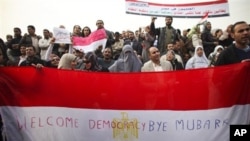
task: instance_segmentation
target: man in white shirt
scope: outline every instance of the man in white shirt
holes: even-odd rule
[[[38,45],[38,46],[40,49],[40,56],[42,60],[45,60],[45,55],[49,46],[51,41],[50,34],[49,30],[45,29],[43,31],[44,38],[39,40]]]
[[[169,71],[173,70],[171,63],[168,61],[160,61],[160,53],[158,49],[159,48],[154,47],[150,47],[148,50],[149,58],[150,60],[144,64],[142,68],[141,67],[141,72],[146,72],[163,71]]]

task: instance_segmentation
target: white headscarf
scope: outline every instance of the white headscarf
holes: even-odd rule
[[[216,55],[218,51],[218,49],[220,49],[224,50],[223,46],[219,45],[217,45],[214,50],[213,53]]]
[[[195,51],[194,56],[189,59],[186,65],[185,69],[189,69],[200,68],[207,68],[209,66],[209,62],[206,56],[205,57],[205,53],[204,50],[202,46],[199,45],[195,47]],[[203,53],[202,56],[198,56],[197,51],[200,47],[201,48],[203,49]]]
[[[74,55],[69,53],[65,53],[67,54],[63,54],[63,56],[62,56],[58,65],[58,69],[65,69],[72,70],[71,63],[73,61],[78,57]]]
[[[224,50],[223,46],[219,45],[217,45],[212,53],[211,52],[208,58],[211,62],[212,60],[216,54],[217,54],[219,49],[220,49]]]

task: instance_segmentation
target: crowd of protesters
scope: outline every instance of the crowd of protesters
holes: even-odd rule
[[[56,44],[52,33],[47,29],[43,29],[43,37],[36,35],[34,26],[30,24],[27,28],[28,32],[23,35],[20,28],[14,27],[14,37],[10,34],[6,36],[6,42],[0,39],[0,67],[9,66],[32,66],[37,68],[48,67],[61,69],[96,72],[142,72],[165,71],[172,71],[188,69],[204,68],[243,62],[250,61],[250,25],[243,21],[236,22],[228,25],[227,29],[212,29],[212,23],[208,22],[197,24],[189,29],[184,29],[182,33],[179,29],[172,26],[173,18],[169,16],[165,17],[166,26],[158,28],[155,25],[156,18],[152,17],[150,25],[146,26],[144,30],[140,28],[135,32],[131,31],[113,32],[104,28],[104,23],[101,19],[96,22],[97,29],[105,29],[107,37],[106,47],[100,46],[93,52],[85,52],[73,49],[70,53],[70,44]],[[91,29],[87,26],[82,28],[76,24],[73,28],[72,36],[88,37],[91,33]],[[2,131],[2,122],[0,119],[0,126]],[[62,24],[59,28],[65,28]],[[0,137],[1,140],[5,138]],[[204,28],[202,31],[201,26]]]
[[[36,35],[35,26],[31,25],[27,26],[27,32],[23,36],[21,29],[17,27],[14,28],[14,37],[10,34],[6,35],[6,42],[1,39],[0,46],[0,66],[33,66],[38,68],[47,67],[62,69],[89,71],[120,72],[170,71],[199,68],[203,68],[246,61],[250,58],[249,42],[250,38],[249,24],[243,21],[241,21],[228,25],[227,29],[212,29],[212,23],[207,21],[203,23],[196,24],[188,29],[181,30],[172,26],[173,19],[170,15],[165,18],[166,27],[155,27],[156,18],[152,17],[149,25],[146,25],[144,29],[140,28],[134,32],[129,30],[120,32],[110,31],[104,27],[104,23],[101,19],[96,21],[96,30],[101,29],[105,29],[107,40],[106,46],[99,46],[94,52],[85,52],[81,50],[71,49],[72,47],[68,44],[60,44],[56,43],[52,33],[47,29],[43,29],[43,36]],[[91,34],[91,29],[87,26],[82,27],[76,24],[70,36],[87,37]],[[59,28],[65,28],[62,24]]]

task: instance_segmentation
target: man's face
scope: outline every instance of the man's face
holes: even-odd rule
[[[174,45],[172,43],[167,45],[167,50],[173,50],[174,49]]]
[[[155,47],[151,47],[150,49],[149,47],[149,58],[154,62],[161,60],[160,59],[160,54],[159,50]]]
[[[60,59],[58,56],[54,56],[51,60],[51,65],[54,66],[58,66]]]
[[[111,56],[111,49],[109,48],[105,48],[103,52],[103,54],[104,58],[109,58],[107,59],[111,58],[112,54]]]
[[[132,41],[134,38],[134,33],[133,32],[129,32],[129,37]]]
[[[45,30],[44,32],[43,30],[43,34],[45,38],[49,38],[50,37],[50,33],[49,32]]]
[[[166,17],[165,20],[167,26],[171,26],[172,22],[172,18],[168,17]]]
[[[135,31],[135,35],[138,36],[139,36],[139,31]]]
[[[20,53],[23,55],[27,54],[26,53],[26,47],[25,46],[21,46],[20,49]]]
[[[179,51],[181,49],[181,45],[179,41],[176,41],[175,45],[174,43],[174,49],[175,51]]]
[[[232,36],[236,42],[237,44],[244,45],[244,46],[249,44],[250,33],[249,26],[245,23],[241,23],[243,24],[239,24],[235,26],[234,31],[231,35],[232,35]]]
[[[31,36],[32,35],[35,33],[35,30],[29,27],[28,28],[28,32]]]
[[[103,21],[99,20],[96,22],[97,29],[101,29],[104,28],[104,24]]]
[[[21,35],[21,33],[18,29],[14,29],[14,36],[17,37]]]
[[[115,36],[115,40],[119,40],[120,39],[120,35],[119,34],[115,34],[114,38]]]
[[[26,47],[26,55],[29,57],[35,56],[35,51],[33,47]]]

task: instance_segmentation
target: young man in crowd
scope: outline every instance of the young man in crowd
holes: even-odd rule
[[[240,21],[238,22],[237,22],[232,26],[231,35],[234,38],[235,42],[235,43],[230,45],[229,47],[222,51],[218,57],[217,61],[215,62],[215,66],[224,65],[230,64],[243,62],[248,61],[250,61],[250,49],[249,45],[250,39],[250,28],[248,24],[244,21]]]

